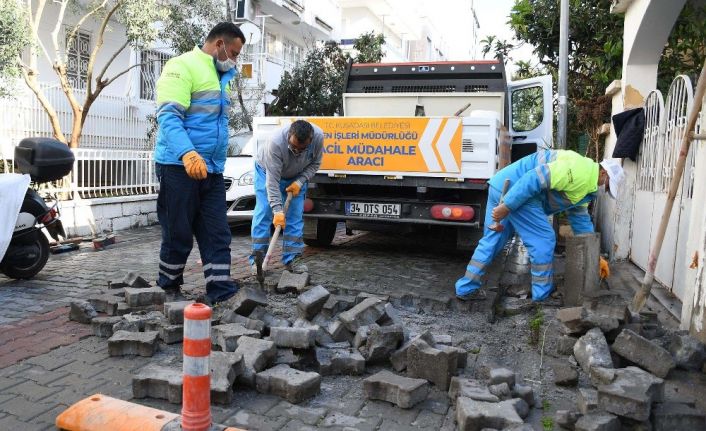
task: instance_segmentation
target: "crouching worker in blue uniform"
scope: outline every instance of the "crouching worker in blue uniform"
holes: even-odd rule
[[[162,230],[158,285],[168,292],[179,292],[187,259],[192,249],[194,235],[199,247],[206,284],[206,296],[200,301],[213,304],[228,300],[238,291],[238,285],[230,277],[231,256],[230,252],[231,234],[227,222],[224,180],[223,174],[228,144],[228,117],[231,90],[230,82],[236,75],[236,59],[246,40],[241,30],[233,23],[226,22],[216,25],[210,32],[203,46],[171,59],[167,62],[157,83],[157,120],[159,127],[155,151],[156,171],[160,184],[157,206],[158,217]]]
[[[255,161],[255,176],[254,183],[256,195],[256,203],[251,227],[252,245],[252,253],[250,257],[251,273],[256,274],[255,261],[257,254],[266,254],[270,238],[270,225],[279,226],[283,229],[283,242],[282,261],[289,271],[299,273],[308,272],[308,268],[298,260],[303,251],[303,216],[305,195],[308,182],[318,170],[321,164],[323,149],[323,133],[320,128],[303,120],[297,120],[275,132],[270,140],[259,148]],[[293,196],[286,215],[284,212],[283,203],[290,192]]]
[[[465,275],[455,283],[456,297],[461,300],[482,299],[483,293],[480,289],[482,276],[497,254],[502,251],[508,240],[517,232],[529,252],[531,267],[533,301],[544,301],[553,291],[553,258],[556,240],[554,230],[548,219],[548,215],[566,212],[574,234],[593,233],[593,225],[588,212],[588,203],[595,198],[597,190],[602,185],[614,200],[625,175],[619,163],[609,158],[599,164],[572,151],[564,150],[541,150],[515,162],[501,170],[490,179],[484,226],[484,233],[467,267]],[[607,262],[601,257],[599,271],[604,278],[610,274]],[[500,201],[503,186],[506,179],[510,179],[510,185],[501,205]],[[495,221],[503,227],[496,231],[489,229]]]

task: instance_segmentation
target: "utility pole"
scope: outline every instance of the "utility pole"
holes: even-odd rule
[[[560,23],[559,69],[558,96],[558,116],[557,145],[558,149],[565,149],[567,142],[567,121],[568,107],[567,102],[568,80],[568,53],[569,31],[569,4],[568,0],[561,0]]]

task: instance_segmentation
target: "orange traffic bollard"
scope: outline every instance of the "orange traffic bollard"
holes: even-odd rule
[[[210,375],[209,358],[211,349],[210,322],[212,311],[207,305],[199,303],[187,305],[184,311],[183,372],[182,429],[186,431],[205,431],[209,429],[211,424],[210,397]]]

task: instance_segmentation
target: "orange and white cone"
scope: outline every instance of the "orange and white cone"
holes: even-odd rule
[[[212,313],[211,308],[204,304],[196,303],[186,306],[184,313],[183,367],[182,430],[187,431],[205,431],[209,429],[212,421],[210,407],[210,372],[209,359],[211,348],[210,326]]]

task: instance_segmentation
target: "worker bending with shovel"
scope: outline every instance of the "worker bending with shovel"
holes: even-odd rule
[[[252,253],[250,257],[251,271],[253,275],[258,275],[256,262],[261,261],[267,251],[270,240],[270,228],[273,224],[283,230],[283,240],[282,261],[289,271],[297,273],[308,272],[308,268],[298,260],[304,248],[303,237],[303,215],[305,195],[308,182],[320,168],[323,151],[323,133],[321,129],[304,120],[297,120],[275,132],[272,137],[258,149],[255,161],[255,175],[254,184],[256,196],[256,203],[251,227],[252,245]],[[287,199],[291,199],[288,209],[285,209]]]
[[[606,159],[599,164],[570,150],[541,150],[517,161],[501,170],[488,181],[489,187],[484,226],[484,233],[467,267],[465,275],[455,283],[456,297],[461,300],[482,299],[481,280],[487,268],[516,231],[529,252],[532,278],[532,301],[544,301],[553,291],[553,259],[556,239],[554,230],[548,219],[548,215],[565,212],[575,235],[593,232],[593,224],[588,212],[588,203],[595,198],[598,188],[603,186],[613,199],[617,198],[619,188],[624,179],[623,169],[619,163],[611,159]],[[609,274],[608,263],[601,257],[600,266],[601,277],[606,278]],[[504,196],[502,190],[508,182]]]

